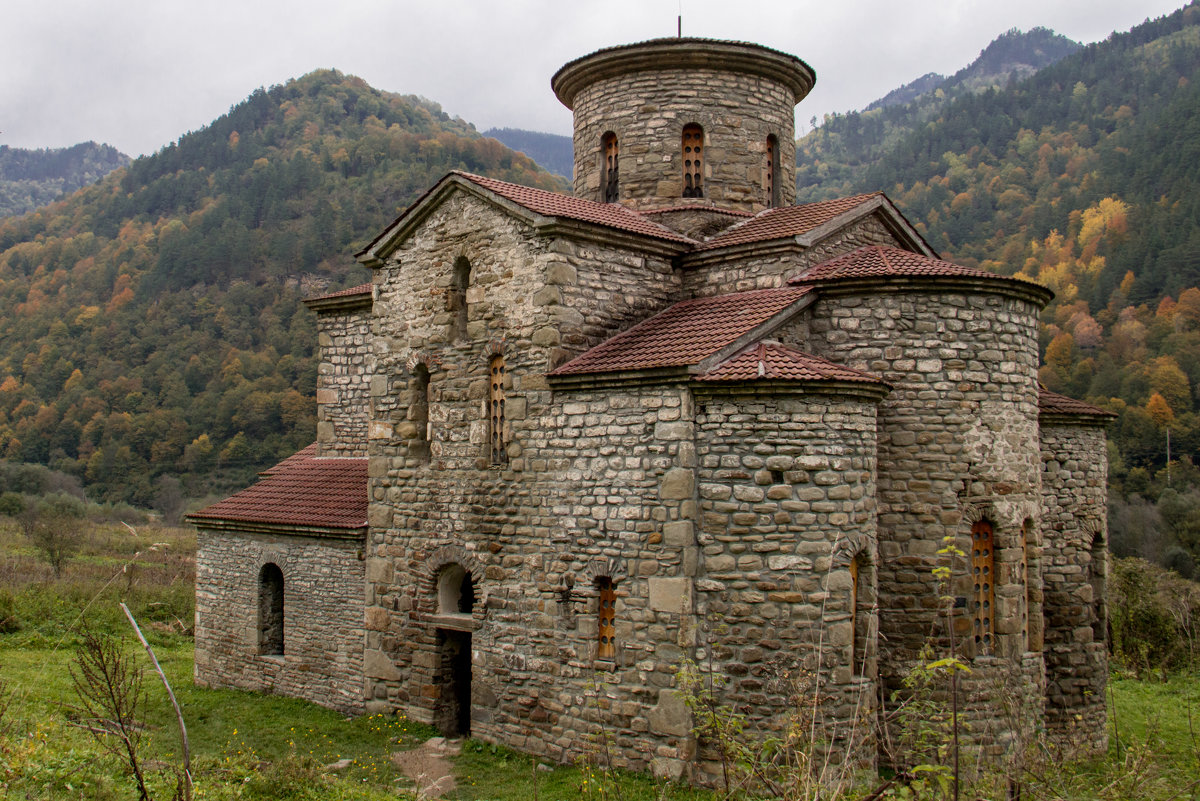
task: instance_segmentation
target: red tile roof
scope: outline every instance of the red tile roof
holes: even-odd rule
[[[261,480],[250,487],[188,516],[191,521],[202,523],[207,520],[339,529],[357,529],[365,527],[367,522],[367,458],[315,458],[315,443],[263,472]]]
[[[368,283],[346,289],[341,290],[326,294],[309,298],[306,300],[313,301],[319,301],[342,297],[347,297],[360,295],[371,294],[372,288],[372,283]]]
[[[747,221],[737,224],[700,245],[696,250],[708,250],[735,245],[801,236],[875,198],[882,197],[882,192],[871,193],[800,205],[770,209],[760,212]]]
[[[554,192],[514,184],[455,170],[452,174],[466,179],[540,215],[573,219],[659,239],[692,245],[695,241],[655,222],[636,212],[618,204],[601,203]]]
[[[685,300],[615,336],[556,369],[549,375],[566,375],[611,372],[694,365],[766,322],[809,293],[809,287],[784,287]]]
[[[1044,290],[1040,285],[980,269],[963,266],[897,248],[881,246],[864,246],[820,264],[790,279],[788,283],[797,284],[846,279],[888,277],[962,277],[996,279],[1032,285]]]
[[[1039,385],[1039,413],[1046,414],[1075,415],[1081,415],[1116,418],[1116,414],[1093,405],[1050,391]]]
[[[872,374],[843,366],[830,361],[778,343],[757,343],[745,349],[698,378],[702,381],[791,380],[806,381],[836,380],[880,384],[886,384],[880,378]]]

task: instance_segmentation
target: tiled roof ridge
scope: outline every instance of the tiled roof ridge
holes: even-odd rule
[[[764,339],[749,345],[698,377],[702,381],[773,380],[826,381],[846,381],[888,386],[887,382],[875,374],[842,365],[811,353],[770,339]]]
[[[200,521],[222,521],[228,524],[255,525],[348,531],[360,530],[366,526],[368,505],[367,488],[368,458],[361,457],[317,458],[314,443],[260,474],[261,479],[249,487],[189,515],[189,519]]]
[[[677,302],[605,340],[550,372],[551,376],[580,375],[692,366],[715,354],[784,311],[810,293],[811,287],[771,287],[727,294],[688,298]]]
[[[306,298],[307,301],[317,301],[331,299],[341,297],[346,297],[358,295],[371,294],[373,284],[369,282],[357,286],[321,295]]]
[[[568,194],[513,183],[460,170],[453,170],[448,174],[457,176],[471,182],[537,214],[550,217],[564,217],[641,235],[689,245],[698,244],[695,240],[655,221],[644,217],[633,210],[618,203],[602,203]],[[533,199],[541,202],[533,206],[523,195],[531,195]]]
[[[1039,413],[1114,418],[1119,416],[1115,413],[1078,399],[1049,390],[1039,382]]]
[[[785,239],[801,236],[859,207],[877,197],[887,197],[881,190],[808,203],[774,207],[762,210],[728,227],[701,243],[696,249],[700,251],[716,249],[733,245]],[[774,218],[780,218],[779,223],[772,225]]]
[[[1029,280],[1000,274],[976,267],[969,267],[946,260],[891,246],[874,244],[862,246],[814,265],[786,280],[789,285],[828,283],[847,280],[896,277],[963,278],[979,278],[1036,287],[1043,292],[1050,292],[1045,287]]]

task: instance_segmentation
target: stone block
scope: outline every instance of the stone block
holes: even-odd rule
[[[690,734],[692,723],[691,713],[680,693],[672,689],[664,689],[659,692],[658,703],[646,712],[646,717],[652,732],[663,735],[672,736],[686,736]]]
[[[687,547],[695,544],[695,535],[692,521],[678,521],[664,524],[662,530],[664,544],[673,547]]]
[[[690,613],[692,609],[692,583],[690,579],[683,577],[663,578],[648,578],[650,608],[655,611],[678,614]]]
[[[660,484],[659,495],[662,500],[681,500],[691,498],[695,492],[695,477],[693,469],[683,468],[672,468],[665,473]]]
[[[366,649],[363,655],[363,670],[366,677],[394,681],[402,679],[403,675],[391,659],[382,651],[371,649]]]

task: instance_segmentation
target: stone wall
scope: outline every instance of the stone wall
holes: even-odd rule
[[[877,694],[875,580],[877,557],[875,517],[875,406],[879,398],[816,395],[788,397],[777,389],[759,394],[703,394],[697,398],[697,452],[701,522],[698,536],[703,566],[696,588],[701,641],[698,662],[726,680],[720,699],[747,714],[755,730],[783,732],[805,700],[823,699],[817,710],[821,747],[840,760],[848,750],[864,761],[873,762],[872,726]],[[720,764],[706,760],[701,769],[710,784],[720,779]],[[850,566],[857,560],[857,580]]]
[[[1041,504],[1041,468],[1038,444],[1037,339],[1038,305],[1000,280],[952,286],[934,281],[886,293],[871,286],[843,292],[824,286],[810,316],[809,346],[815,354],[879,375],[894,388],[879,406],[878,496],[880,669],[886,695],[898,688],[928,641],[939,655],[950,652],[943,593],[960,600],[953,615],[956,651],[972,663],[975,684],[1009,685],[1017,693],[1029,681],[1040,682],[1039,670],[1025,664],[1040,662],[1040,656],[1030,655],[1026,619],[1040,619],[1039,598],[1027,588],[1040,584],[1037,559],[1030,559],[1024,540],[1035,539]],[[972,629],[976,610],[971,573],[971,526],[980,519],[991,522],[995,536],[993,648],[977,646]],[[1001,695],[993,690],[973,702],[975,722],[997,717]],[[933,569],[949,563],[953,575],[948,589],[939,589]],[[952,558],[938,552],[951,542],[965,556]]]
[[[1041,428],[1042,481],[1044,502],[1042,523],[1047,695],[1047,728],[1065,743],[1092,752],[1106,751],[1107,610],[1104,603],[1108,569],[1106,513],[1107,451],[1103,424],[1044,419]]]
[[[640,71],[599,80],[579,91],[574,103],[574,194],[579,197],[603,202],[601,138],[608,132],[616,133],[619,143],[619,202],[633,208],[651,208],[677,204],[683,197],[683,158],[681,136],[685,124],[699,124],[704,130],[704,202],[753,212],[766,208],[767,136],[774,135],[778,143],[779,180],[785,204],[793,202],[795,181],[794,92],[783,84],[760,76],[707,68]]]
[[[367,364],[370,348],[370,297],[363,302],[364,308],[323,312],[318,312],[317,324],[319,353],[317,384],[317,433],[318,455],[322,457],[366,457],[369,378]]]
[[[235,687],[298,697],[345,712],[355,713],[363,711],[363,611],[364,564],[361,557],[362,540],[340,540],[208,530],[200,527],[197,546],[195,661],[195,681],[201,685]],[[283,654],[260,654],[260,576],[264,564],[278,565],[283,574]]]
[[[813,247],[798,251],[792,250],[765,254],[761,252],[744,255],[708,257],[702,253],[686,258],[683,272],[683,289],[690,296],[707,296],[781,286],[789,278],[832,258],[866,245],[900,246],[898,241],[887,229],[877,215],[870,215],[823,239]]]

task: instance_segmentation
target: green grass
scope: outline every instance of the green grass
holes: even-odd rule
[[[169,800],[173,787],[170,766],[180,764],[180,737],[166,694],[118,607],[121,600],[130,605],[151,642],[178,697],[188,729],[197,799],[304,799],[314,801],[376,801],[410,792],[411,784],[390,762],[391,753],[416,746],[435,732],[394,715],[351,718],[301,700],[192,685],[193,649],[191,638],[194,536],[189,530],[90,524],[86,542],[57,580],[12,525],[0,518],[0,619],[11,613],[16,629],[0,635],[0,708],[5,697],[12,699],[0,720],[0,799],[133,799],[137,793],[124,763],[103,751],[89,733],[73,724],[74,691],[68,667],[79,642],[78,623],[125,638],[139,665],[145,666],[144,686],[148,695],[145,759],[150,760],[153,798]],[[1044,781],[1028,780],[1023,787],[1027,799],[1200,799],[1200,675],[1182,675],[1161,683],[1115,678],[1111,684],[1111,746],[1107,757],[1063,766],[1052,756],[1038,769]],[[539,767],[540,761],[499,746],[468,739],[455,763],[458,801],[702,801],[715,795],[589,765]],[[348,769],[333,771],[326,767],[345,758],[351,761]]]

